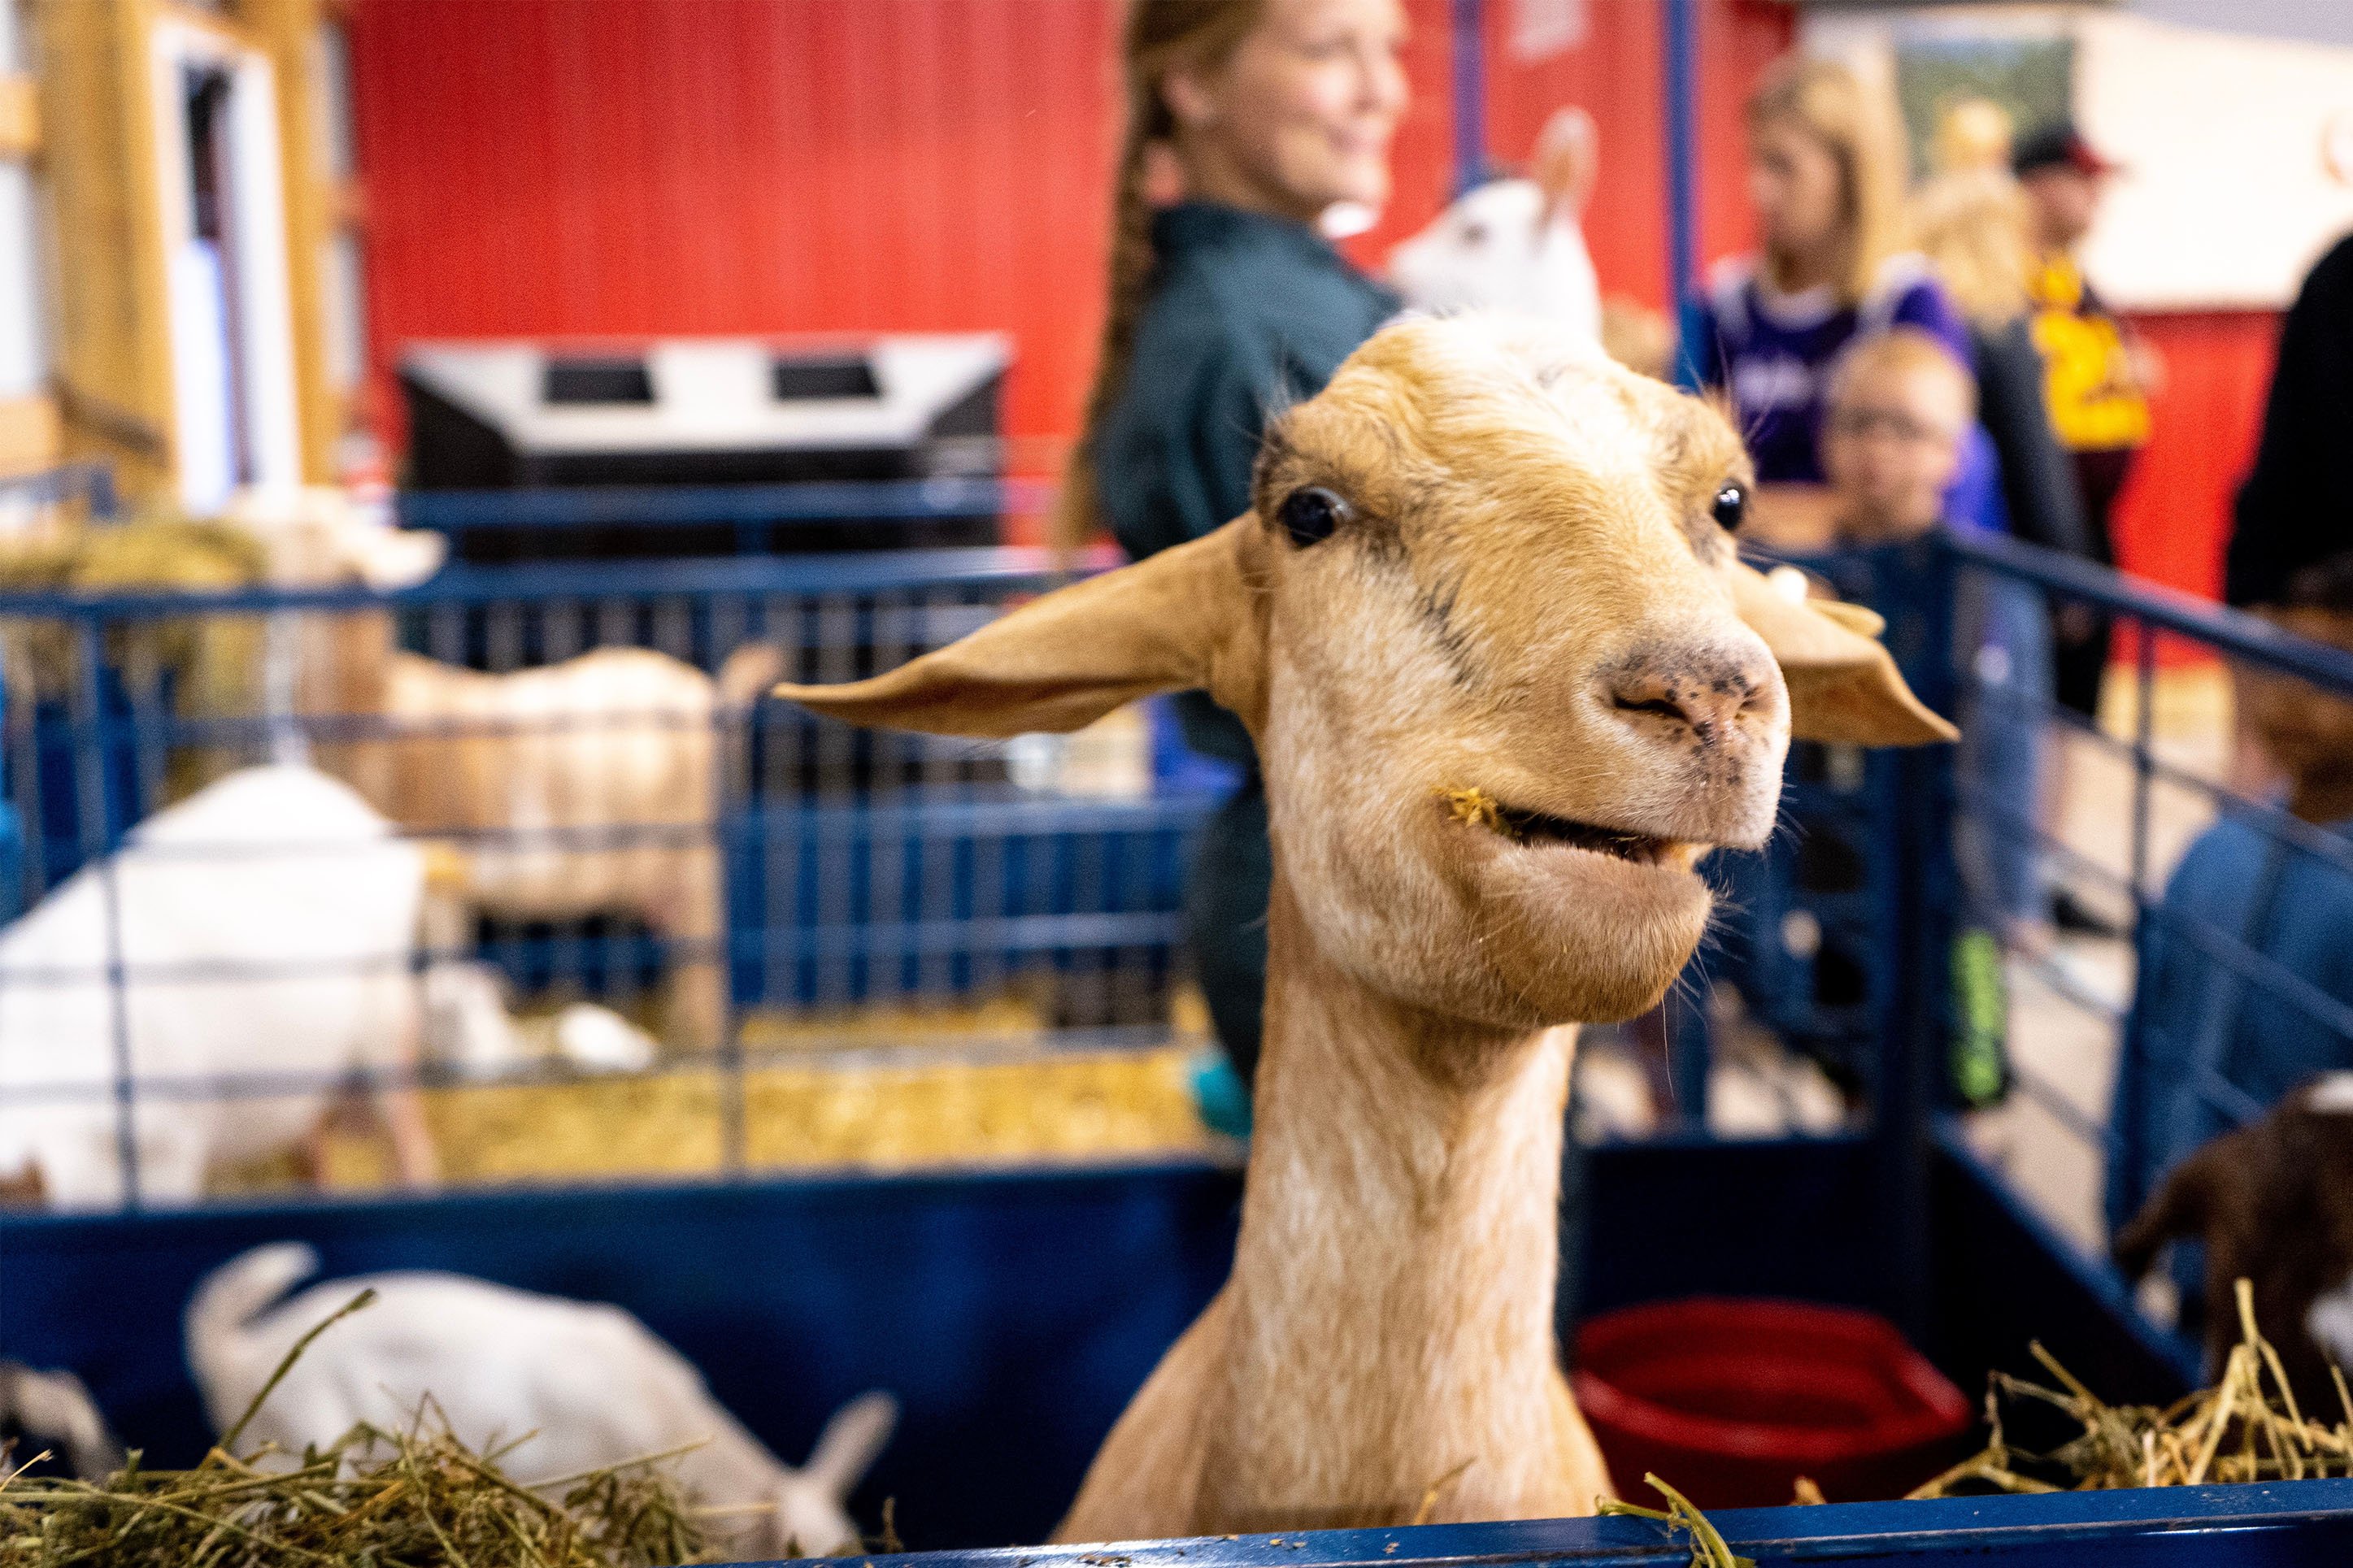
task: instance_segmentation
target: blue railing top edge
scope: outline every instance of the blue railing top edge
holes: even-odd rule
[[[1117,552],[1098,549],[1073,558],[1038,547],[987,546],[951,549],[638,561],[534,563],[508,565],[454,565],[413,587],[388,592],[355,586],[318,588],[249,587],[223,591],[149,591],[94,595],[0,593],[0,616],[58,618],[149,618],[174,615],[319,610],[397,609],[558,598],[650,600],[681,595],[808,595],[913,591],[970,586],[1016,591],[1052,585],[1067,574],[1083,574],[1118,563]]]
[[[1038,515],[1050,505],[1055,487],[1042,479],[985,478],[935,478],[906,479],[674,486],[586,486],[519,489],[402,491],[396,501],[403,523],[448,531],[473,528],[560,528],[605,524],[655,525],[802,522],[827,523],[871,520],[959,519],[991,514]]]
[[[352,1215],[364,1225],[423,1211],[463,1226],[520,1208],[657,1203],[689,1194],[721,1202],[758,1201],[785,1196],[824,1202],[847,1197],[869,1202],[878,1191],[914,1197],[934,1190],[1045,1184],[1073,1185],[1235,1174],[1230,1157],[1208,1152],[1129,1158],[978,1162],[888,1171],[845,1164],[797,1172],[757,1170],[740,1175],[715,1173],[694,1179],[649,1180],[624,1175],[602,1182],[560,1177],[460,1190],[375,1192],[205,1201],[187,1205],[97,1210],[0,1209],[0,1236],[35,1237],[47,1230],[72,1237],[96,1224],[137,1226],[219,1226],[241,1230],[280,1216],[297,1217],[328,1212]]]
[[[2353,654],[2290,634],[2255,616],[2145,579],[2112,574],[2105,568],[2045,548],[1999,536],[1948,531],[1940,537],[1943,549],[1970,564],[2063,591],[2071,598],[2211,644],[2217,649],[2302,677],[2336,690],[2353,695]]]
[[[1976,1554],[1999,1545],[2035,1542],[2090,1544],[2102,1540],[2180,1531],[2225,1530],[2341,1519],[2353,1514],[2353,1479],[2331,1479],[2291,1482],[1835,1504],[1716,1511],[1709,1516],[1736,1552],[1758,1558],[1820,1560],[1871,1554]],[[860,1563],[917,1568],[953,1561],[997,1568],[1359,1568],[1403,1563],[1508,1563],[1538,1561],[1554,1563],[1691,1561],[1688,1541],[1647,1520],[1612,1517],[1292,1532],[860,1557]]]

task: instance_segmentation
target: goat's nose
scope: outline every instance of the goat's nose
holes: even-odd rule
[[[1754,656],[1725,649],[1698,657],[1636,658],[1605,679],[1604,689],[1616,716],[1639,727],[1660,725],[1690,731],[1702,744],[1711,744],[1731,732],[1744,715],[1767,703],[1773,683],[1761,649]]]

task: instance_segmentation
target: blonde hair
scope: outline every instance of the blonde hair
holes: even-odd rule
[[[1976,413],[1977,390],[1974,374],[1940,338],[1920,328],[1905,325],[1855,339],[1832,363],[1827,390],[1827,407],[1834,410],[1845,403],[1853,383],[1864,375],[1879,374],[1904,375],[1924,371],[1946,381],[1955,391],[1960,419],[1955,437],[1964,434]]]
[[[1124,130],[1113,177],[1106,314],[1095,372],[1086,403],[1082,429],[1071,453],[1050,531],[1054,543],[1069,549],[1083,543],[1099,526],[1099,491],[1092,447],[1100,421],[1123,388],[1130,365],[1138,321],[1145,306],[1155,264],[1149,178],[1156,149],[1165,153],[1176,135],[1176,121],[1163,95],[1163,82],[1174,70],[1215,68],[1261,22],[1264,0],[1133,0],[1124,20],[1120,59],[1125,102]]]
[[[2009,169],[2014,141],[2014,121],[2007,108],[1982,96],[1968,96],[1947,102],[1939,115],[1930,145],[1931,164],[1939,174],[1980,169]]]
[[[2017,181],[2004,169],[1975,168],[1940,174],[1921,186],[1912,203],[1912,224],[1920,249],[1926,255],[1956,305],[1973,321],[1988,328],[2007,325],[2028,309],[2032,258],[2028,202]]]
[[[1824,146],[1840,169],[1850,253],[1835,281],[1842,304],[1857,305],[1872,291],[1885,260],[1908,247],[1905,211],[1905,153],[1900,121],[1889,96],[1866,85],[1851,68],[1836,61],[1791,56],[1770,68],[1746,104],[1746,121],[1752,132],[1771,121],[1788,121]]]

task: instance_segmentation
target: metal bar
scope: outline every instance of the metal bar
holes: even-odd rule
[[[756,526],[840,522],[845,520],[955,520],[994,514],[1033,515],[1049,510],[1054,492],[1052,485],[1034,479],[945,479],[667,487],[596,487],[466,491],[403,491],[396,502],[402,524],[454,532],[490,526],[504,530],[554,530],[610,524],[657,527],[741,523]]]
[[[100,620],[90,613],[74,619],[77,665],[75,764],[81,851],[100,883],[104,971],[108,997],[117,1151],[122,1181],[122,1208],[134,1212],[140,1208],[134,1078],[122,931],[118,857],[114,853],[106,777],[108,748],[102,705]]]
[[[1665,0],[1663,16],[1664,104],[1668,172],[1668,276],[1671,308],[1677,308],[1695,291],[1698,269],[1697,199],[1699,150],[1697,119],[1699,23],[1695,0]]]
[[[113,620],[291,610],[419,609],[442,605],[491,605],[564,595],[619,598],[639,603],[672,596],[756,593],[804,595],[854,594],[956,584],[989,589],[998,595],[1043,592],[1066,581],[1060,558],[1048,550],[1002,546],[823,554],[606,562],[535,563],[511,566],[451,566],[417,586],[387,593],[359,587],[298,589],[252,587],[226,592],[148,592],[70,596],[31,593],[0,594],[0,615],[53,618],[63,610],[95,611]],[[1089,551],[1075,564],[1083,574],[1120,564],[1115,550]]]
[[[1939,535],[1939,547],[1971,565],[2057,591],[2068,597],[2206,643],[2221,651],[2304,678],[2337,691],[2353,693],[2353,654],[2299,637],[2245,612],[2213,604],[2183,592],[2003,536],[1948,531]]]
[[[1487,174],[1483,46],[1483,0],[1453,0],[1451,7],[1451,77],[1454,176],[1453,194],[1458,196],[1485,181]]]

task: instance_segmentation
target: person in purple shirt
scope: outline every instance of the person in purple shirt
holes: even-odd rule
[[[1964,365],[1972,360],[1968,325],[1921,257],[1905,248],[1904,148],[1894,109],[1837,62],[1792,57],[1770,70],[1747,104],[1749,194],[1757,214],[1763,247],[1757,255],[1729,258],[1715,270],[1704,295],[1685,306],[1678,379],[1685,387],[1725,393],[1756,463],[1761,513],[1775,535],[1803,544],[1828,528],[1828,504],[1818,451],[1831,364],[1853,339],[1900,326],[1915,327],[1945,343]],[[1981,494],[1990,453],[1980,436],[1969,442],[1956,495]]]

